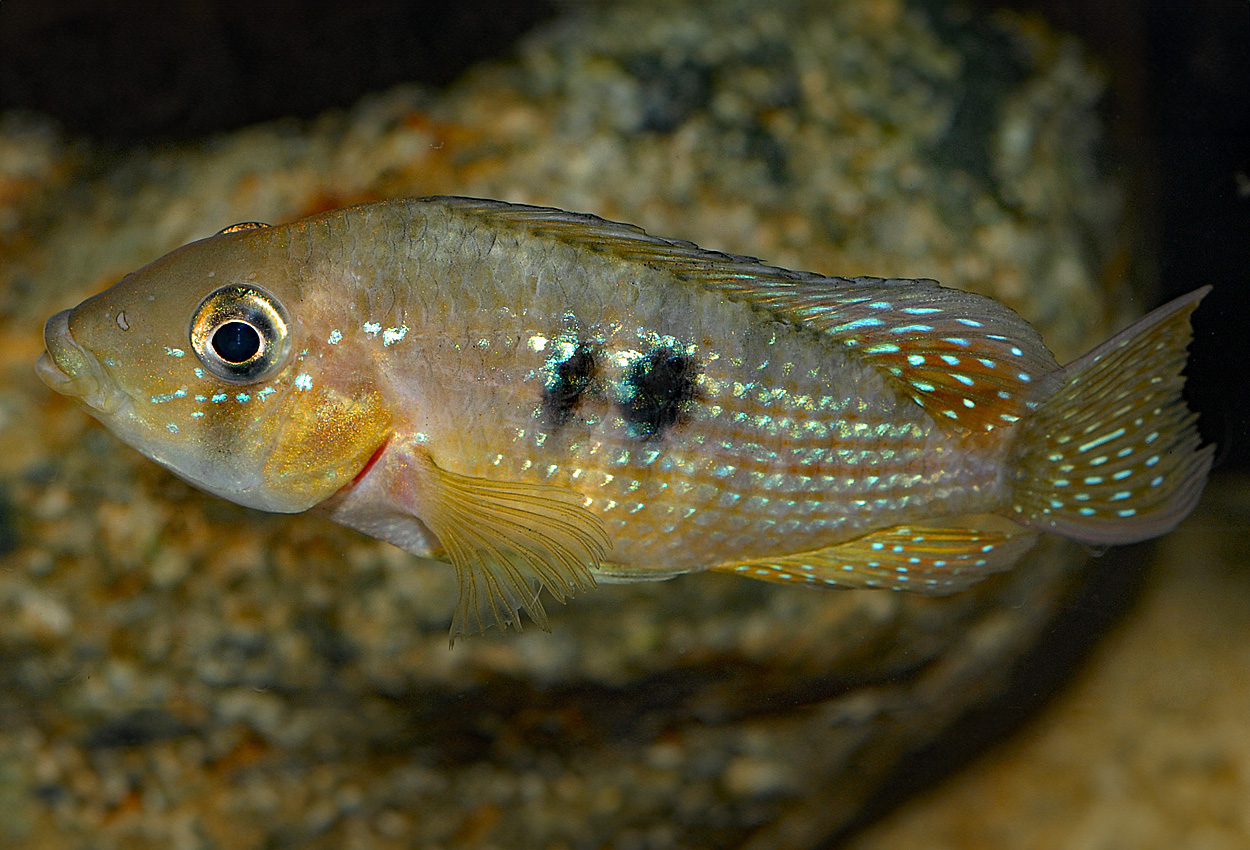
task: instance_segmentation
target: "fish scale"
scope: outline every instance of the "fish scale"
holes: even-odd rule
[[[921,279],[837,278],[773,267],[586,215],[478,199],[430,198],[363,204],[274,227],[248,223],[179,249],[48,322],[38,372],[51,387],[74,398],[128,443],[194,484],[243,505],[282,512],[311,511],[455,568],[461,588],[451,634],[520,623],[521,611],[546,628],[541,591],[561,601],[599,581],[643,581],[707,569],[812,586],[953,593],[1008,567],[1045,531],[1097,546],[1143,539],[1170,531],[1194,507],[1212,461],[1180,394],[1192,314],[1206,288],[1167,304],[1074,363],[1061,368],[1026,321],[998,302]]]
[[[745,539],[760,556],[850,539],[868,525],[965,511],[968,483],[988,488],[995,472],[972,457],[941,464],[924,460],[953,457],[959,446],[909,401],[899,399],[872,368],[856,364],[831,347],[812,355],[812,333],[791,329],[770,335],[752,353],[750,343],[720,353],[707,342],[696,347],[697,358],[706,362],[703,396],[689,423],[669,433],[661,444],[648,445],[631,436],[607,396],[585,413],[596,425],[545,425],[535,403],[542,378],[541,357],[516,368],[534,375],[529,388],[512,392],[517,408],[511,442],[524,442],[510,467],[490,463],[507,480],[535,480],[567,486],[581,479],[607,482],[595,487],[587,506],[602,516],[614,543],[608,557],[615,563],[654,565],[663,572],[726,560],[740,553]],[[461,445],[458,455],[499,457],[486,449],[510,438],[483,425],[479,446]],[[622,339],[604,335],[599,346],[608,361],[615,351],[646,347],[630,329]],[[651,324],[663,337],[691,338],[694,327]],[[610,326],[625,326],[601,304],[600,321]],[[795,497],[815,493],[824,498],[803,509]],[[640,298],[631,304],[632,316],[647,316]],[[748,503],[741,497],[767,492],[767,501]],[[701,544],[695,552],[683,540],[696,534]],[[738,496],[730,505],[721,500],[726,492]],[[827,456],[815,462],[808,459],[818,452]],[[575,313],[586,308],[565,303]],[[471,469],[483,475],[483,463]]]

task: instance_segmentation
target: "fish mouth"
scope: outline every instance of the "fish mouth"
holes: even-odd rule
[[[44,336],[46,350],[40,357],[35,368],[40,378],[52,390],[77,400],[94,411],[106,415],[115,413],[121,406],[124,397],[98,359],[75,341],[70,331],[69,322],[71,310],[63,310],[50,318],[45,325]]]

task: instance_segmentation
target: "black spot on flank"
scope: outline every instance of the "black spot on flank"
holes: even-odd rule
[[[558,426],[564,424],[571,418],[579,403],[582,396],[591,385],[595,377],[596,367],[594,352],[588,344],[582,342],[568,358],[556,364],[543,396],[543,409],[552,423]]]
[[[670,348],[662,347],[653,350],[630,366],[626,376],[626,383],[630,396],[622,404],[625,419],[633,428],[636,435],[645,439],[658,438],[666,430],[684,419],[690,405],[697,397],[697,366],[693,359]]]

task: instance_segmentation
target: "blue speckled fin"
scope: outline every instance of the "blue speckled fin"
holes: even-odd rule
[[[595,584],[591,570],[598,565],[610,543],[600,520],[581,504],[581,497],[571,491],[545,485],[495,481],[453,473],[438,466],[431,459],[414,455],[413,465],[423,497],[422,520],[437,537],[459,580],[459,599],[451,629],[451,637],[484,630],[493,624],[521,627],[519,612],[523,609],[542,630],[550,627],[538,594],[544,588],[560,601]]]
[[[1204,287],[1164,305],[1062,370],[1056,377],[1059,387],[1021,426],[1013,462],[1015,484],[1009,516],[1031,527],[1052,532],[1092,545],[1112,545],[1139,541],[1167,533],[1189,514],[1199,499],[1211,465],[1214,446],[1199,449],[1200,439],[1193,415],[1182,397],[1187,350],[1192,334],[1189,317],[1211,287]]]
[[[898,526],[877,531],[848,542],[816,551],[717,567],[716,569],[766,581],[846,588],[884,588],[910,591],[928,595],[946,595],[961,591],[994,573],[1009,569],[1037,541],[1037,533],[1003,522],[990,522],[991,528],[944,526]]]
[[[934,280],[829,277],[765,265],[755,258],[705,250],[689,242],[654,237],[634,226],[556,209],[464,198],[434,198],[426,200],[488,219],[495,226],[523,228],[598,253],[605,253],[652,267],[827,334],[844,345],[850,355],[868,361],[948,430],[983,432],[1014,423],[1026,414],[1041,380],[1059,367],[1034,328],[1004,304],[980,295],[942,287]]]
[[[811,283],[788,287],[767,286],[765,298],[784,305],[788,311],[841,342],[852,356],[865,360],[889,376],[902,393],[924,408],[939,424],[949,429],[984,432],[1016,423],[1032,409],[1045,379],[1059,367],[1035,330],[1024,319],[1004,305],[980,295],[942,287],[929,280],[860,278],[836,280],[836,285]]]

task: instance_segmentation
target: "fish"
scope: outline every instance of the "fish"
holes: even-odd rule
[[[1206,482],[1214,446],[1203,445],[1182,391],[1193,314],[1209,285],[1164,305],[1078,359],[1062,367],[1027,320],[996,300],[922,279],[833,277],[770,266],[754,258],[712,251],[588,214],[481,199],[433,196],[348,206],[277,226],[248,221],[177,249],[47,322],[37,372],[50,388],[75,400],[124,442],[200,489],[247,507],[284,514],[309,511],[454,569],[459,583],[450,636],[521,625],[522,614],[548,630],[542,592],[560,602],[599,583],[651,581],[710,569],[779,583],[951,595],[1014,565],[1043,533],[1097,547],[1131,543],[1168,533],[1192,511]]]

